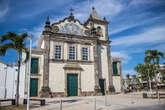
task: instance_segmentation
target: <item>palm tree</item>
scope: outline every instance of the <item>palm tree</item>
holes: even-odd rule
[[[163,53],[156,50],[146,50],[145,53],[145,60],[149,62],[151,64],[155,64],[153,65],[157,64],[158,66],[160,59],[160,58],[164,58],[164,57]]]
[[[26,44],[25,42],[28,36],[27,33],[24,33],[20,35],[17,34],[12,32],[9,32],[4,35],[0,37],[0,54],[1,56],[5,56],[6,53],[8,49],[13,49],[17,51],[18,55],[18,63],[17,61],[18,67],[17,83],[16,94],[16,104],[18,107],[19,103],[19,89],[20,73],[20,68],[22,61],[22,53],[25,52],[26,54],[26,58],[24,62],[28,62],[27,61],[29,57],[29,53],[27,47],[26,49]]]
[[[164,57],[163,53],[156,50],[146,50],[145,53],[145,59],[144,59],[147,64],[153,65],[153,70],[155,73],[155,80],[157,84],[157,82],[156,75],[156,71],[158,70],[159,66],[159,64],[160,58],[164,58]],[[158,94],[158,87],[155,88],[157,88],[156,91]],[[156,83],[156,87],[157,85]]]

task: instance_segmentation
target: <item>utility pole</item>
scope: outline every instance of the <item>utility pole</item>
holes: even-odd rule
[[[27,110],[29,110],[30,98],[30,82],[31,68],[31,56],[32,52],[31,54],[32,46],[32,41],[33,35],[30,35],[30,48],[29,61],[29,66],[28,79],[28,89],[27,94],[28,92],[27,97]]]
[[[5,88],[5,92],[4,97],[6,100],[7,94],[7,90],[6,86],[7,80],[7,73],[8,65],[5,66],[7,67],[3,68],[6,70],[5,79],[5,86],[4,84]]]

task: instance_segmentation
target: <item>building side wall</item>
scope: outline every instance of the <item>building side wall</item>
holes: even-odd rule
[[[17,76],[18,72],[15,70],[18,70],[18,67],[12,66],[7,66],[6,64],[0,63],[0,98],[3,98],[1,99],[5,98],[5,87],[6,89],[6,98],[15,98],[16,92]],[[25,83],[25,65],[21,65],[20,76],[20,82],[19,86],[20,98],[23,98],[24,97]],[[7,69],[4,68],[7,67]],[[6,87],[5,85],[6,82]]]
[[[32,53],[32,58],[38,58],[38,67],[39,65],[38,70],[38,74],[31,74],[31,77],[29,78],[37,78],[38,80],[38,96],[40,96],[41,89],[43,85],[43,74],[44,60],[44,56],[39,54]],[[25,91],[26,91],[25,94],[27,94],[28,80],[29,66],[29,62],[27,62],[26,65],[26,76]]]
[[[115,76],[111,77],[113,78],[113,83],[115,90],[115,92],[119,93],[120,91],[121,93],[121,77],[119,76]]]
[[[100,45],[99,47],[100,51],[99,49],[101,60],[100,58],[101,62],[100,60],[100,67],[103,80],[104,78],[106,82],[106,90],[108,90],[109,84],[108,73],[109,75],[108,70],[108,61],[107,54],[107,50],[106,46],[102,45]]]

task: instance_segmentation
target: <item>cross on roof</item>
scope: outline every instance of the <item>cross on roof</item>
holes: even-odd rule
[[[71,16],[73,11],[74,11],[71,7],[70,9],[70,12]]]

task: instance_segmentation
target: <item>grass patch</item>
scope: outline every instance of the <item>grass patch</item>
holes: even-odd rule
[[[26,110],[26,107],[28,106],[24,105],[19,105],[18,107],[14,105],[9,105],[11,106],[0,106],[0,110]],[[40,106],[38,106],[30,106],[30,108],[36,108]]]

